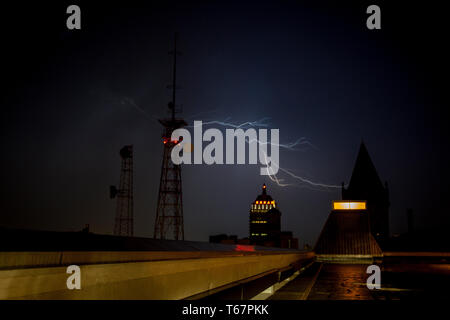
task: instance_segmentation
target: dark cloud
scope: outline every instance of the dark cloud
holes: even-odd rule
[[[281,142],[291,142],[303,136],[317,147],[301,152],[281,151],[281,165],[315,181],[334,184],[349,180],[360,142],[363,138],[382,179],[389,182],[391,193],[391,222],[394,233],[406,229],[406,207],[414,207],[418,225],[435,228],[449,224],[443,195],[448,182],[448,135],[443,111],[447,97],[443,75],[448,74],[448,51],[445,47],[445,21],[436,10],[382,4],[382,31],[370,31],[365,28],[365,3],[334,4],[320,1],[313,4],[289,1],[239,4],[227,1],[169,4],[127,5],[80,3],[82,11],[82,31],[65,30],[65,4],[30,4],[25,7],[11,6],[1,23],[3,84],[2,111],[2,182],[1,225],[59,230],[78,230],[89,222],[94,232],[112,233],[115,203],[108,198],[108,185],[118,183],[120,160],[118,152],[123,145],[132,143],[135,147],[135,234],[152,237],[162,155],[161,126],[152,117],[164,115],[171,94],[165,87],[171,80],[171,61],[168,55],[174,30],[180,32],[179,82],[182,87],[177,98],[187,116],[214,110],[215,114],[205,114],[203,119],[228,118],[243,122],[269,117],[271,126],[280,129]],[[191,240],[207,240],[208,235],[224,232],[246,237],[248,230],[248,211],[263,182],[280,205],[283,229],[291,230],[303,241],[314,242],[330,210],[332,200],[340,198],[340,191],[316,191],[299,187],[281,188],[259,174],[259,166],[203,166],[183,166],[184,209],[186,237]]]

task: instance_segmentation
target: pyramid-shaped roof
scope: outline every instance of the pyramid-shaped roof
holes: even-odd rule
[[[364,210],[354,211],[332,211],[329,216],[324,226],[314,249],[317,255],[329,255],[366,256],[381,256],[382,252],[379,246],[370,231],[368,212]]]
[[[359,151],[353,171],[349,185],[347,189],[354,197],[360,197],[362,200],[366,194],[372,194],[375,192],[384,190],[384,187],[380,179],[373,163],[368,152],[364,142],[362,142]]]

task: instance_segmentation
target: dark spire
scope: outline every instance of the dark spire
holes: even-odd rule
[[[343,200],[366,200],[370,218],[370,231],[377,241],[385,239],[389,236],[389,193],[386,185],[386,188],[380,179],[363,141],[362,141],[356,161],[348,187],[342,189],[342,196]]]
[[[364,190],[368,191],[368,189],[383,189],[383,185],[379,177],[374,165],[372,161],[365,145],[362,140],[359,151],[352,174],[348,189]]]
[[[264,184],[263,183],[262,190],[262,195],[267,195],[266,185]]]

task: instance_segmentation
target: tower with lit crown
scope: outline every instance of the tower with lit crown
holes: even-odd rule
[[[278,210],[276,202],[271,196],[267,194],[267,187],[263,183],[262,192],[251,205],[249,220],[249,236],[251,244],[264,245],[277,246],[279,245],[281,230],[281,212]]]

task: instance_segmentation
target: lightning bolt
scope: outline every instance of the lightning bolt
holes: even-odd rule
[[[231,117],[229,117],[222,121],[217,120],[213,120],[202,122],[202,125],[206,125],[217,124],[224,127],[228,127],[238,129],[243,129],[251,127],[268,127],[268,123],[264,123],[271,118],[266,117],[256,121],[250,121],[241,123],[237,123],[229,122],[231,119]],[[196,127],[195,125],[191,125],[190,128]]]
[[[338,185],[333,185],[320,183],[314,182],[310,180],[297,175],[296,175],[288,170],[281,167],[278,169],[284,172],[290,176],[301,181],[303,183],[305,183],[314,187],[324,188],[329,189],[337,189],[342,187]]]
[[[132,107],[140,113],[148,120],[153,122],[153,121],[157,119],[157,117],[156,116],[152,116],[150,115],[139,106],[136,104],[134,100],[128,97],[124,97],[120,100],[120,104],[125,105],[131,106]]]
[[[269,167],[267,167],[267,171],[269,179],[281,187],[295,186],[306,187],[309,189],[317,191],[328,191],[340,188],[342,186],[316,182],[296,174],[291,171],[276,164],[281,172],[300,182],[300,184],[286,183],[284,179],[278,177],[279,174],[274,174],[273,172],[269,172]],[[258,128],[264,128],[270,125],[266,122],[271,119],[268,116],[255,121],[248,121],[240,123],[231,122],[231,116],[222,121],[218,120],[208,120],[202,123],[202,125],[209,125],[216,124],[225,127],[237,129]],[[291,151],[296,151],[303,150],[296,147],[301,146],[309,146],[315,149],[318,149],[304,137],[302,137],[290,143],[282,143],[276,144],[269,142],[263,142],[257,139],[250,140],[246,139],[247,143],[257,142],[261,145],[269,145],[274,146]],[[131,106],[140,113],[148,120],[154,121],[158,118],[155,116],[151,116],[135,103],[133,99],[127,97],[123,97],[120,102],[123,105],[127,105]],[[201,112],[197,115],[216,112],[216,111]],[[265,158],[265,163],[268,163],[267,156],[263,151]],[[187,117],[193,119],[198,115]],[[193,128],[196,126],[192,125],[187,128]]]
[[[331,191],[330,189],[334,189],[341,188],[341,186],[321,183],[315,182],[311,180],[297,175],[287,169],[281,167],[278,163],[274,163],[280,170],[295,179],[301,181],[302,185],[297,185],[295,186],[306,187],[311,190],[318,191],[326,190]],[[281,187],[292,186],[296,185],[283,183],[284,179],[278,178],[276,174],[274,174],[273,170],[269,173],[269,167],[267,167],[266,170],[269,178],[279,186]],[[265,160],[265,164],[268,164],[267,154],[262,150],[260,149],[264,155]]]
[[[268,142],[263,142],[257,139],[247,140],[245,140],[249,143],[251,143],[256,142],[261,145],[268,145],[275,146],[292,151],[299,151],[304,149],[297,149],[296,146],[303,145],[308,145],[316,149],[318,149],[304,137],[302,137],[293,142],[283,144],[279,144]]]
[[[279,174],[274,174],[274,172],[269,172],[269,167],[266,167],[269,179],[281,187],[295,186],[304,187],[317,191],[330,191],[341,187],[342,186],[316,182],[310,179],[300,176],[285,168],[280,167],[279,164],[275,163],[282,172],[294,179],[299,181],[301,183],[289,183],[285,182],[285,179],[279,177]],[[208,120],[202,123],[202,125],[208,125],[215,124],[230,128],[239,129],[263,127],[267,127],[270,125],[266,122],[271,119],[267,117],[254,121],[249,121],[241,123],[231,122],[231,118],[229,117],[222,121],[218,120]],[[261,145],[269,145],[279,147],[279,148],[291,151],[296,151],[303,150],[296,147],[301,146],[309,146],[318,150],[315,146],[304,137],[302,137],[292,142],[286,143],[280,143],[276,144],[271,142],[263,142],[257,139],[251,139],[253,140],[246,139],[247,144],[256,142]],[[265,159],[265,163],[268,163],[267,155],[263,152]],[[191,125],[190,128],[196,127],[195,125]]]

